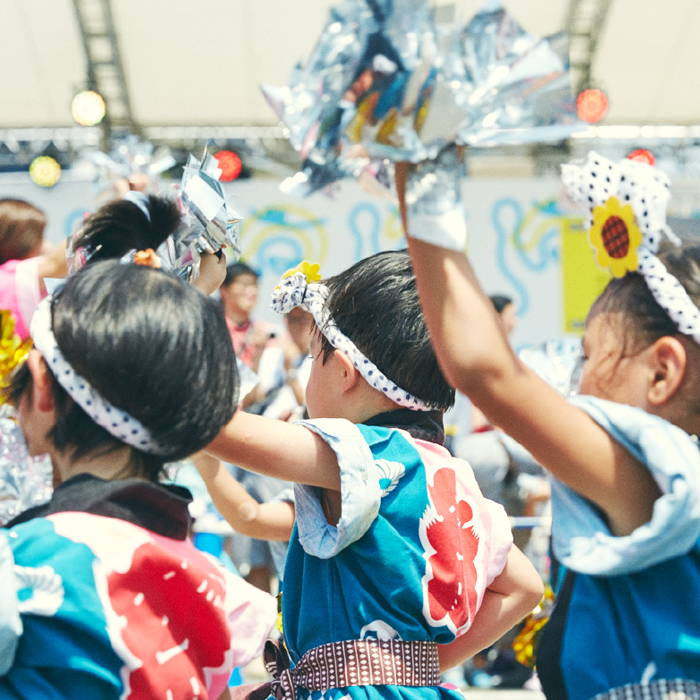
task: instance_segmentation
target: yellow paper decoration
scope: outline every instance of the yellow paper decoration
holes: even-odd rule
[[[5,402],[4,391],[9,385],[9,379],[16,366],[23,362],[32,346],[32,339],[22,341],[15,331],[15,320],[9,310],[0,310],[0,404]]]
[[[311,263],[307,261],[302,261],[297,267],[289,269],[282,275],[282,279],[289,277],[298,272],[302,272],[305,276],[307,283],[317,282],[321,280],[320,269],[320,265],[317,263]]]

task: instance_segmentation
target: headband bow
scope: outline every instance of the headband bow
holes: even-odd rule
[[[586,160],[562,165],[562,178],[570,197],[575,201],[588,207],[589,242],[596,252],[596,260],[600,267],[608,270],[616,277],[623,277],[628,271],[641,274],[655,299],[682,333],[691,336],[700,345],[700,311],[679,282],[666,268],[657,256],[658,249],[662,234],[678,246],[681,242],[666,224],[666,210],[670,194],[668,177],[647,163],[627,159],[615,163],[591,151]]]
[[[297,306],[312,314],[319,330],[334,348],[341,350],[350,358],[354,366],[371,386],[384,394],[398,405],[414,410],[433,410],[426,403],[399,387],[378,369],[336,325],[325,306],[325,302],[329,293],[328,287],[320,282],[319,265],[304,261],[296,268],[289,270],[284,274],[279,286],[272,291],[272,307],[277,313],[284,314]]]

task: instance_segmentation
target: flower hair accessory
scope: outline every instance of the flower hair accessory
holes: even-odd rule
[[[42,355],[55,378],[72,398],[95,422],[120,441],[150,454],[161,455],[166,453],[164,447],[158,443],[147,428],[125,411],[115,406],[99,395],[93,387],[72,368],[59,349],[52,328],[52,296],[47,296],[38,305],[33,315],[31,323],[31,334],[35,347]]]
[[[355,367],[369,384],[400,406],[414,410],[432,410],[431,406],[399,387],[378,369],[336,325],[325,306],[325,302],[329,293],[328,287],[320,282],[319,265],[304,261],[297,267],[285,272],[279,285],[273,290],[271,307],[278,313],[285,314],[297,306],[313,315],[317,327],[334,348],[341,350],[349,357]]]
[[[643,276],[653,296],[679,330],[700,344],[700,311],[679,282],[666,268],[657,256],[658,247],[663,233],[677,246],[681,242],[666,224],[666,210],[670,194],[668,177],[647,163],[627,159],[614,163],[592,151],[586,160],[562,165],[562,178],[571,199],[588,207],[589,242],[596,252],[596,262],[617,277],[622,277],[628,272],[637,272]]]
[[[138,265],[147,266],[156,269],[161,268],[161,260],[152,248],[148,248],[148,249],[136,251],[133,256],[133,262]]]

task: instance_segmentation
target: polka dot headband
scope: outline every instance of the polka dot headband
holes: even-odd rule
[[[588,207],[589,242],[595,251],[597,264],[617,277],[622,277],[628,272],[639,272],[643,277],[654,298],[682,333],[691,336],[700,345],[700,311],[679,282],[666,268],[656,254],[663,233],[678,246],[680,241],[666,224],[666,211],[670,194],[668,178],[649,164],[627,159],[614,163],[592,151],[585,161],[562,165],[562,178],[571,199]]]
[[[165,449],[153,437],[148,429],[122,409],[117,408],[99,395],[92,386],[73,369],[61,353],[52,330],[52,296],[47,296],[37,307],[31,320],[31,334],[35,347],[42,355],[55,378],[72,398],[95,422],[120,441],[147,453],[158,455],[165,454]]]
[[[399,387],[381,372],[357,347],[352,341],[339,330],[325,306],[329,291],[325,284],[320,283],[319,265],[303,262],[296,268],[285,273],[279,285],[272,293],[272,307],[277,313],[286,314],[297,306],[313,315],[317,327],[334,348],[341,350],[349,357],[354,366],[371,386],[385,395],[400,406],[414,410],[433,410],[430,406]]]

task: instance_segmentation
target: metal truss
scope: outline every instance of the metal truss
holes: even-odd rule
[[[116,129],[139,134],[140,130],[133,116],[125,75],[119,51],[118,43],[111,9],[110,0],[72,0],[86,56],[88,89],[95,90],[103,97],[107,106],[106,116],[101,124],[105,148],[109,145],[112,131]]]
[[[575,95],[588,88],[595,87],[593,83],[592,68],[598,42],[613,0],[570,0],[565,27],[569,37],[570,61],[572,88]]]

